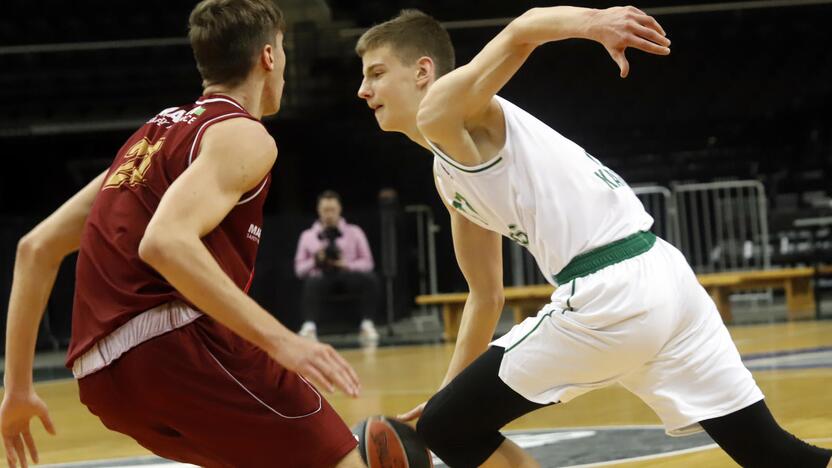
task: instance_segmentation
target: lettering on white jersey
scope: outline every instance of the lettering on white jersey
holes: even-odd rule
[[[625,181],[615,172],[602,164],[599,160],[588,153],[589,152],[584,151],[587,157],[602,167],[595,171],[594,175],[602,181],[611,189],[616,189],[627,185]]]
[[[454,196],[454,200],[452,202],[452,206],[461,212],[466,214],[471,217],[472,217],[479,221],[484,225],[488,225],[488,223],[483,216],[480,215],[467,200],[465,197],[458,192],[456,192]]]
[[[520,245],[524,247],[528,247],[529,243],[529,239],[527,234],[521,230],[516,224],[509,224],[508,226],[510,234],[509,237]]]

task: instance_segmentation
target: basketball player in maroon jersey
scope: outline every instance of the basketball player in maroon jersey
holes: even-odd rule
[[[32,388],[32,364],[38,325],[62,258],[78,249],[72,335],[66,363],[78,380],[81,401],[109,428],[128,435],[159,456],[208,467],[362,466],[351,431],[307,379],[330,391],[337,389],[356,397],[360,386],[353,368],[329,346],[300,338],[288,330],[246,294],[251,283],[261,231],[263,207],[278,149],[259,119],[278,111],[284,82],[283,17],[273,0],[203,0],[191,12],[189,36],[204,85],[204,94],[194,103],[163,110],[136,131],[120,149],[112,166],[21,239],[18,245],[7,327],[5,389],[0,418],[9,466],[27,466],[26,449],[36,463],[39,458],[28,426],[31,418],[38,417],[48,432],[55,433],[45,405]]]

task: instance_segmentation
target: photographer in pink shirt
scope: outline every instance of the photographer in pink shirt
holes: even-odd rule
[[[304,319],[299,335],[317,340],[317,322],[326,299],[334,293],[357,294],[362,320],[360,327],[360,339],[363,344],[376,344],[380,338],[373,322],[378,309],[379,287],[378,279],[373,271],[374,263],[371,251],[363,230],[356,225],[347,223],[341,215],[342,209],[340,196],[330,189],[319,194],[317,204],[318,220],[301,234],[295,257],[295,273],[303,281],[302,304]]]

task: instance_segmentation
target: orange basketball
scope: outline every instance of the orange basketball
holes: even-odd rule
[[[359,451],[368,468],[429,468],[433,467],[431,454],[415,430],[410,426],[394,419],[389,419],[383,416],[372,416],[357,424],[352,430],[359,442]]]

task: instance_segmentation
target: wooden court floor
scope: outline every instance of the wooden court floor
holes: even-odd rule
[[[452,351],[450,345],[433,345],[344,351],[344,355],[354,366],[362,379],[363,393],[357,400],[331,394],[328,399],[350,425],[372,414],[394,415],[409,409],[427,398],[439,385]],[[37,383],[38,392],[47,402],[59,436],[49,437],[35,421],[33,430],[40,449],[41,464],[147,455],[146,451],[128,438],[108,431],[79,402],[74,380]],[[775,416],[786,429],[821,446],[832,448],[832,367],[827,365],[797,369],[758,370],[753,374],[767,398],[767,402]],[[612,387],[590,393],[567,404],[546,408],[515,421],[505,429],[520,429],[659,424],[659,420],[646,405],[622,388]],[[824,348],[832,348],[832,321],[811,321],[731,327],[731,333],[742,355]],[[617,466],[640,467],[735,466],[718,448],[693,453],[618,464]]]

